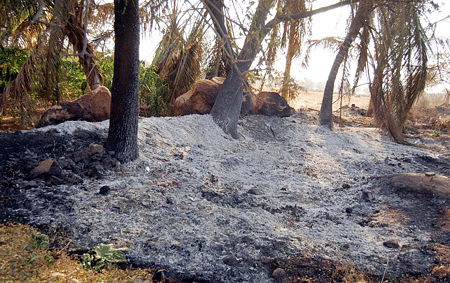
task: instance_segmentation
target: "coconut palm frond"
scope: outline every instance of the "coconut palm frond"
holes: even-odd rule
[[[19,105],[23,109],[30,111],[32,107],[31,99],[29,95],[30,92],[35,90],[34,86],[39,77],[43,77],[43,73],[39,74],[39,71],[43,71],[41,67],[43,64],[42,51],[37,48],[32,51],[27,60],[22,67],[14,81],[11,82],[5,89],[2,95],[0,102],[0,110],[5,111],[8,106]],[[9,102],[12,105],[8,105]]]
[[[307,48],[307,52],[309,52],[313,49],[315,48],[319,48],[336,52],[342,44],[344,40],[343,38],[337,37],[325,37],[321,39],[317,39],[309,40],[307,42],[308,47]]]
[[[215,36],[214,45],[209,48],[205,57],[207,58],[206,61],[206,76],[205,74],[206,79],[210,79],[214,77],[226,77],[227,72],[225,64],[223,58],[225,56],[223,53],[223,49],[221,46],[220,40],[216,37]]]
[[[176,97],[188,91],[194,83],[194,82],[200,78],[201,70],[201,65],[203,50],[203,45],[202,41],[204,34],[203,25],[204,27],[204,18],[200,17],[195,24],[193,29],[192,29],[182,52],[182,55],[178,64],[176,76],[173,85],[172,97]]]
[[[47,100],[56,100],[59,102],[60,97],[59,96],[58,83],[61,64],[61,51],[63,48],[63,40],[65,36],[65,29],[69,16],[69,2],[64,0],[55,0],[54,13],[52,21],[56,25],[50,26],[49,30],[50,36],[49,35],[48,47],[46,51],[46,58],[44,76],[41,81],[41,85],[43,86],[43,98]]]
[[[158,72],[160,77],[171,78],[172,82],[175,78],[176,70],[176,63],[180,57],[183,44],[183,40],[182,29],[179,25],[177,13],[175,10],[170,16],[170,21],[168,26],[166,27],[165,32],[156,50],[154,58],[151,64],[158,67]]]
[[[294,21],[286,22],[284,26],[286,31],[283,33],[288,35],[288,39],[285,69],[282,84],[281,91],[281,95],[287,99],[295,99],[297,92],[291,91],[289,86],[291,81],[291,70],[292,62],[294,58],[300,56],[302,49],[303,42],[306,37],[311,35],[311,29],[307,27],[312,27],[307,23],[312,21],[310,17],[305,19],[295,20]],[[292,13],[299,13],[307,11],[306,1],[302,1],[290,1],[286,10],[290,11]]]
[[[45,28],[43,24],[36,22],[32,22],[33,18],[40,8],[36,1],[29,0],[11,1],[3,1],[0,7],[0,22],[2,26],[0,30],[0,43],[5,46],[12,46],[26,48],[30,49],[36,42],[39,35]],[[50,19],[52,12],[45,8],[40,14],[40,18],[44,19]]]
[[[263,51],[263,56],[258,64],[260,67],[265,61],[266,67],[263,77],[262,76],[261,82],[260,91],[262,91],[266,81],[267,76],[271,76],[274,69],[273,67],[275,63],[279,49],[281,45],[282,40],[280,34],[280,23],[274,26],[269,35],[269,38],[267,42],[267,46],[265,51]],[[277,3],[277,10],[282,11],[282,5],[284,5],[284,1],[280,0]]]
[[[162,14],[166,14],[167,8],[168,10],[167,0],[148,0],[143,2],[140,6],[140,20],[143,31],[151,31],[153,27],[154,22],[159,20]]]
[[[397,142],[404,143],[403,128],[410,110],[413,104],[424,90],[427,76],[427,68],[429,41],[420,21],[418,7],[411,3],[401,2],[388,10],[380,9],[380,25],[381,29],[380,36],[377,41],[377,66],[375,72],[375,79],[371,87],[371,94],[375,107],[375,118],[383,128],[387,129],[390,134]]]

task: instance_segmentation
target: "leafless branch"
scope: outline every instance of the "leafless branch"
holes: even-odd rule
[[[41,14],[45,7],[45,4],[43,0],[37,0],[38,3],[39,1],[40,6],[38,11],[34,16],[32,20],[30,22],[31,24],[38,23],[46,25],[55,27],[59,27],[61,25],[46,22],[40,21],[39,18]]]

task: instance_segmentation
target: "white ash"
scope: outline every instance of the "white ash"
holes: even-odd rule
[[[443,152],[394,143],[380,130],[373,128],[350,127],[338,128],[333,132],[314,124],[309,115],[297,114],[287,118],[252,116],[241,118],[238,129],[242,139],[235,140],[224,134],[209,115],[194,115],[172,118],[140,118],[139,123],[139,142],[140,158],[132,163],[121,165],[101,179],[85,179],[81,185],[64,185],[49,187],[41,184],[37,187],[24,189],[25,181],[16,189],[23,195],[24,206],[8,212],[23,217],[28,224],[67,228],[72,240],[82,246],[91,247],[101,242],[130,248],[126,254],[129,261],[137,265],[162,267],[169,276],[193,278],[207,282],[276,282],[271,276],[271,266],[261,262],[262,257],[282,258],[299,254],[317,255],[341,264],[353,264],[376,275],[388,274],[395,277],[412,271],[426,274],[434,258],[425,248],[432,242],[431,232],[425,225],[412,227],[394,224],[386,226],[371,225],[377,213],[394,205],[414,205],[414,201],[380,189],[380,177],[396,173],[433,171],[448,175],[449,170],[430,161],[443,159]],[[35,130],[43,134],[51,130],[54,135],[69,135],[80,129],[100,133],[106,138],[108,121],[100,123],[70,122]],[[388,240],[397,241],[402,249],[388,248],[382,244]],[[111,189],[105,194],[99,194],[100,188],[106,186]],[[230,254],[234,255],[237,261],[228,260]]]

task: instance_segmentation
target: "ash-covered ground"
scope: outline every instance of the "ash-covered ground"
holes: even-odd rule
[[[447,183],[450,172],[448,140],[429,146],[408,146],[394,143],[380,129],[363,127],[336,128],[334,132],[316,125],[315,115],[310,112],[301,112],[289,118],[250,116],[242,118],[239,123],[240,140],[235,140],[224,134],[209,115],[193,115],[171,118],[141,118],[139,124],[140,159],[129,164],[119,164],[101,146],[106,140],[108,123],[69,122],[36,130],[0,133],[1,204],[1,221],[19,221],[50,230],[64,231],[64,235],[72,240],[72,248],[88,248],[100,243],[112,243],[119,247],[129,248],[126,254],[129,263],[140,266],[152,266],[164,269],[167,276],[189,278],[199,282],[276,282],[274,268],[282,269],[281,277],[295,276],[289,266],[299,256],[323,260],[338,265],[351,265],[374,276],[394,278],[428,276],[438,281],[449,279],[450,263],[441,254],[450,244],[450,188]],[[43,174],[35,169],[43,160],[57,161]],[[425,141],[411,140],[415,144]]]

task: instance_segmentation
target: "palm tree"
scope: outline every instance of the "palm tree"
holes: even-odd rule
[[[115,49],[114,72],[113,82],[111,94],[111,112],[110,123],[106,147],[109,150],[115,152],[115,157],[122,162],[128,162],[137,159],[139,155],[137,140],[138,130],[139,104],[139,43],[140,39],[139,28],[139,5],[138,0],[114,0],[115,14],[115,20],[114,24],[115,36]]]
[[[281,43],[282,47],[285,47],[287,42],[287,49],[285,70],[284,72],[281,90],[281,96],[287,99],[294,99],[295,95],[289,91],[289,85],[291,77],[291,68],[293,59],[301,54],[301,47],[305,37],[311,33],[311,29],[307,27],[312,19],[299,19],[284,23],[284,31]],[[307,11],[305,0],[301,1],[288,1],[286,9],[294,13],[299,13]]]
[[[429,41],[420,19],[420,10],[422,6],[411,2],[401,2],[385,7],[378,7],[378,23],[380,30],[379,35],[376,39],[374,79],[370,87],[371,101],[377,122],[390,133],[394,140],[401,143],[406,143],[403,134],[403,128],[410,110],[416,100],[423,92],[427,78],[428,45]]]
[[[347,56],[350,47],[352,43],[358,35],[361,28],[365,25],[370,13],[372,10],[372,5],[364,3],[359,3],[355,15],[352,20],[350,27],[344,40],[342,44],[339,49],[338,53],[332,66],[325,88],[320,112],[319,117],[319,124],[325,126],[331,129],[333,128],[332,109],[332,105],[334,86],[338,71],[342,63]]]
[[[223,129],[225,133],[229,134],[234,138],[238,138],[237,126],[243,95],[243,88],[244,74],[248,71],[256,56],[261,49],[261,44],[266,35],[274,29],[279,23],[306,18],[316,14],[347,5],[351,4],[354,1],[348,0],[341,1],[331,5],[317,9],[294,14],[277,9],[277,13],[273,19],[266,22],[269,13],[275,4],[275,1],[265,0],[260,0],[252,17],[252,21],[248,30],[246,30],[246,35],[243,46],[237,56],[234,54],[227,29],[224,24],[223,2],[220,0],[203,0],[203,2],[208,9],[208,12],[213,20],[216,33],[223,44],[223,50],[227,57],[228,70],[227,77],[217,97],[211,112],[214,121]]]
[[[339,50],[329,76],[325,90],[320,116],[320,124],[332,128],[333,123],[331,109],[334,81],[340,65],[346,56],[351,42],[359,35],[361,41],[356,79],[356,83],[361,72],[366,68],[369,56],[369,39],[373,42],[374,47],[373,66],[374,77],[370,85],[371,100],[368,112],[374,112],[375,119],[382,128],[386,129],[396,142],[405,143],[402,131],[409,112],[414,103],[424,90],[427,77],[427,52],[429,48],[428,44],[429,40],[420,20],[420,14],[425,10],[425,6],[429,1],[382,1],[384,2],[360,3],[355,16],[352,21],[347,36]],[[360,12],[367,21],[363,26],[359,21],[358,16]],[[378,22],[372,22],[375,18]],[[362,32],[358,31],[362,28]]]

